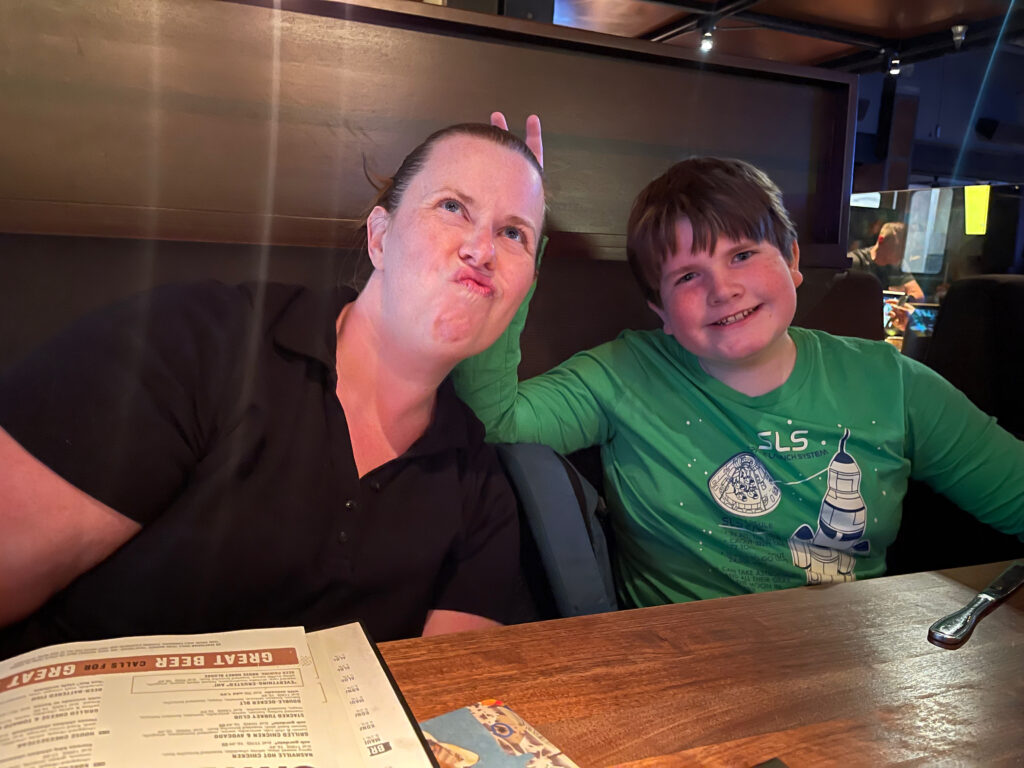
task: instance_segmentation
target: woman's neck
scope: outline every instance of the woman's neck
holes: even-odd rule
[[[388,336],[386,325],[380,321],[372,303],[361,303],[362,296],[342,309],[337,320],[336,370],[338,375],[336,393],[345,413],[358,472],[362,476],[402,454],[424,433],[431,421],[435,409],[437,388],[450,370],[450,366],[422,359]]]

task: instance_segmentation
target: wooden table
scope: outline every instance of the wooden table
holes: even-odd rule
[[[1007,565],[988,565],[521,625],[456,635],[382,643],[381,650],[417,718],[423,720],[489,697],[502,699],[583,767],[627,764],[632,767],[710,765],[752,766],[777,756],[788,766],[859,765],[1024,765],[1024,588],[982,620],[968,644],[953,652],[928,644],[926,634],[931,622],[963,605]]]

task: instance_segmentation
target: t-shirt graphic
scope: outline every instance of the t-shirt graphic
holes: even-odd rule
[[[854,581],[855,555],[867,555],[870,551],[870,542],[864,536],[866,527],[867,511],[860,489],[862,477],[860,467],[851,455],[846,452],[846,444],[851,430],[846,429],[836,452],[828,466],[828,489],[820,506],[817,531],[806,524],[799,525],[788,541],[794,565],[805,570],[808,584]]]
[[[774,480],[763,463],[752,454],[744,452],[735,455],[720,467],[708,481],[709,490],[712,496],[721,507],[732,514],[743,517],[755,517],[767,514],[776,508],[782,496]]]

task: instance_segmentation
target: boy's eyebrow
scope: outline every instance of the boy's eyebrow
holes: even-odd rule
[[[696,259],[691,260],[668,271],[662,273],[662,279],[670,277],[692,270],[697,263]]]

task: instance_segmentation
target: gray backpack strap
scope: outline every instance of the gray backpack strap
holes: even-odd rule
[[[503,465],[514,487],[524,517],[535,541],[558,610],[564,617],[612,611],[618,609],[607,541],[599,514],[602,502],[595,489],[577,473],[570,463],[549,447],[535,444],[504,444],[496,446]]]

